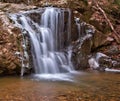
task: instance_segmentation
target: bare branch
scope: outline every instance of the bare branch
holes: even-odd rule
[[[113,26],[106,14],[104,10],[99,6],[97,1],[95,0],[93,0],[93,2],[100,12],[101,12],[108,23],[112,31],[114,32],[113,37],[115,38],[116,42],[120,44],[120,36],[116,31]]]

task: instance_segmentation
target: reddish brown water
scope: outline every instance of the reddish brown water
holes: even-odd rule
[[[56,80],[58,81],[48,80],[31,80],[31,78],[29,77],[19,78],[21,77],[4,77],[0,78],[0,101],[120,101],[120,74],[110,73],[103,73],[83,72],[85,73],[73,74],[71,75],[73,80],[72,82],[70,81],[62,81]]]

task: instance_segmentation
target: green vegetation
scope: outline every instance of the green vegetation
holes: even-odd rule
[[[114,0],[114,3],[120,6],[120,0]]]

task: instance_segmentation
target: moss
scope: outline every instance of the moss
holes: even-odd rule
[[[87,4],[88,6],[88,0],[82,0],[86,6]]]
[[[85,8],[86,10],[87,6],[86,8],[87,4],[86,0],[73,0],[75,1],[71,0],[68,0],[68,7],[73,9],[80,8]]]
[[[114,3],[120,6],[120,0],[114,0]]]
[[[87,10],[89,11],[84,12],[83,17],[82,15],[82,20],[88,23],[89,23],[91,16],[93,13],[94,12]]]
[[[4,71],[0,70],[0,74],[4,73],[2,72]]]

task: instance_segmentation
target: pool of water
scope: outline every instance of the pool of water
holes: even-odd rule
[[[108,73],[90,72],[77,72],[68,74],[48,75],[34,75],[23,77],[0,77],[0,101],[120,101],[120,74],[116,73]]]

